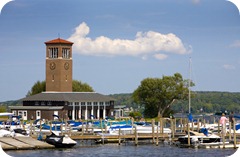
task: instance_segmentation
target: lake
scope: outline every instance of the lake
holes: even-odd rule
[[[184,148],[180,148],[176,146],[172,145],[167,145],[161,144],[158,146],[151,144],[140,144],[136,146],[132,143],[117,145],[119,144],[111,144],[99,145],[88,143],[83,143],[78,140],[78,144],[74,147],[70,149],[54,149],[32,150],[5,151],[6,153],[14,157],[122,157],[126,156],[143,157],[150,157],[148,156],[155,157],[225,157],[233,154],[237,150],[233,149],[202,149]]]

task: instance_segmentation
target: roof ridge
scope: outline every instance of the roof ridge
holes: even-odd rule
[[[45,44],[55,44],[59,43],[70,44],[72,45],[74,43],[61,38],[57,38],[49,41],[46,41]]]

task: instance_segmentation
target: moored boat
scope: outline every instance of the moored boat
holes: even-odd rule
[[[57,133],[52,132],[52,134],[51,135],[47,135],[47,136],[45,141],[49,144],[53,145],[57,148],[70,148],[76,145],[77,143],[77,142],[73,140],[67,135],[62,136],[55,134]]]
[[[221,141],[221,137],[217,135],[213,134],[203,133],[201,133],[193,131],[188,132],[190,133],[190,134],[189,138],[188,135],[178,137],[178,142],[179,140],[180,144],[188,144],[188,140],[190,137],[190,144],[191,144],[195,145],[193,144],[206,143],[212,143],[219,142]]]

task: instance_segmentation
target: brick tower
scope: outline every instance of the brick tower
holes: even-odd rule
[[[51,91],[62,92],[72,92],[72,47],[73,43],[69,41],[64,40],[60,38],[58,38],[53,40],[45,42],[46,46],[46,90],[47,92]]]

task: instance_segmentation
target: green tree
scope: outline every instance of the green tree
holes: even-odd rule
[[[141,105],[145,105],[145,111],[144,113],[146,117],[150,117],[158,115],[158,117],[167,116],[172,112],[171,108],[170,107],[176,100],[180,100],[187,99],[188,97],[188,80],[183,80],[182,75],[178,73],[175,73],[174,76],[164,76],[161,78],[147,78],[142,81],[141,82],[140,86],[133,92],[133,95],[134,101]],[[195,85],[191,81],[191,86]]]
[[[2,112],[6,112],[7,110],[6,106],[0,106],[0,114]]]
[[[39,82],[41,81],[37,81],[32,87],[30,91],[28,91],[27,96],[33,95],[46,91],[46,82],[45,81]]]
[[[140,118],[142,117],[142,114],[140,112],[134,111],[135,112],[131,112],[130,111],[129,116],[135,118],[133,119]]]
[[[91,86],[86,83],[82,83],[82,82],[77,80],[73,80],[72,83],[72,88],[73,92],[94,92],[93,88]],[[27,96],[33,95],[46,91],[46,83],[45,81],[39,82],[41,81],[37,81],[32,87],[30,91],[28,91]]]
[[[73,80],[72,83],[72,88],[73,92],[94,92],[93,88],[89,85],[86,83],[82,83],[81,81]]]

